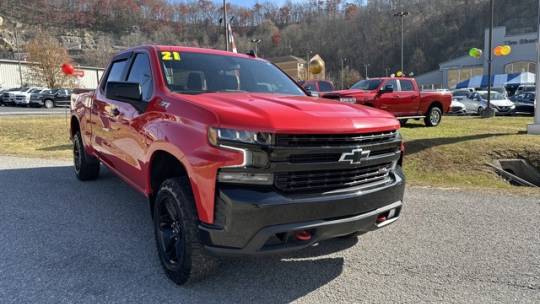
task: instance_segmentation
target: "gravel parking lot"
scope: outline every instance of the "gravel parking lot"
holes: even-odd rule
[[[18,158],[0,156],[0,297],[2,303],[114,303],[118,302],[139,303],[284,303],[292,301],[318,303],[347,302],[369,302],[540,303],[540,228],[537,221],[540,210],[540,194],[526,197],[450,189],[407,188],[405,211],[398,222],[382,230],[365,235],[358,240],[338,240],[326,242],[302,252],[278,257],[225,259],[212,277],[190,286],[178,287],[168,281],[162,271],[155,251],[151,221],[145,199],[105,169],[99,181],[84,183],[77,181],[68,162]]]

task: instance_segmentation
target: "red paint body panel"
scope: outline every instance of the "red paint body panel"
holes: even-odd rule
[[[250,58],[254,60],[264,60],[245,55],[215,50],[168,46],[143,46],[120,53],[144,52],[149,55],[152,68],[154,94],[144,113],[139,113],[131,104],[107,99],[100,87],[94,92],[81,94],[72,109],[72,118],[78,120],[87,153],[96,156],[106,165],[135,188],[148,196],[152,193],[150,174],[153,157],[157,151],[164,151],[174,156],[182,163],[189,175],[200,220],[206,223],[213,223],[216,177],[220,167],[242,164],[243,156],[241,152],[213,147],[208,141],[208,127],[220,127],[281,133],[311,134],[318,133],[366,133],[399,129],[399,123],[391,113],[360,105],[339,103],[327,99],[304,96],[288,96],[264,93],[211,93],[192,95],[173,93],[167,87],[159,66],[158,51],[163,50],[183,52],[193,52]],[[105,115],[107,107],[115,105],[121,114],[115,117]]]
[[[382,80],[379,86],[374,91],[353,89],[336,91],[321,95],[324,97],[335,99],[342,97],[356,97],[356,104],[368,105],[383,110],[387,111],[393,114],[397,117],[414,116],[418,116],[425,115],[434,103],[440,104],[444,114],[449,111],[452,95],[448,92],[436,92],[420,91],[420,90],[414,78],[394,78],[388,77],[384,78],[370,78],[373,79],[378,79]],[[379,93],[379,90],[385,86],[388,82],[394,80],[408,80],[412,82],[414,90],[410,91],[397,91],[385,93]]]

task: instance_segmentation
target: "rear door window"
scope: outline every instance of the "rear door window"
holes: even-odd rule
[[[400,80],[401,87],[401,91],[414,91],[414,87],[412,81],[410,80]]]

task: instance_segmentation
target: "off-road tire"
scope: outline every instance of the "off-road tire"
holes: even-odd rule
[[[96,179],[99,175],[100,167],[100,163],[98,159],[92,156],[87,154],[85,150],[80,132],[77,132],[73,138],[73,156],[75,173],[78,179],[82,181],[92,180]]]
[[[201,241],[198,226],[198,219],[195,208],[195,204],[188,177],[176,177],[165,180],[161,185],[155,199],[153,216],[156,244],[160,261],[166,274],[174,283],[181,285],[200,280],[209,274],[217,265],[217,259],[206,252]]]

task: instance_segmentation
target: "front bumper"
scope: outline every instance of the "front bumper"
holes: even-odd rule
[[[363,233],[381,228],[397,220],[401,211],[405,182],[402,170],[398,166],[391,179],[387,184],[348,190],[344,192],[313,195],[292,195],[286,196],[278,192],[261,189],[219,185],[216,201],[216,225],[200,225],[201,236],[207,250],[218,255],[251,255],[277,253],[292,251],[308,247],[320,241],[358,232]],[[301,231],[307,231],[310,235],[309,240],[299,240],[294,235]],[[389,213],[393,214],[386,221],[378,222],[378,216]]]

